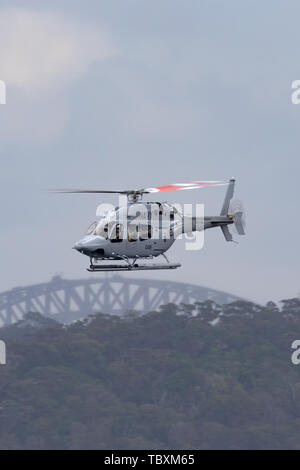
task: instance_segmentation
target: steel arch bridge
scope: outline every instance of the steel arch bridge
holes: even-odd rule
[[[99,312],[119,315],[130,310],[139,310],[143,312],[155,310],[161,305],[172,302],[176,304],[183,303],[192,303],[196,301],[213,300],[220,304],[229,303],[240,298],[224,292],[186,283],[159,280],[127,278],[117,275],[110,277],[92,278],[77,280],[67,280],[55,275],[50,282],[23,287],[18,287],[0,294],[0,326],[11,324],[19,320],[31,310],[64,323],[70,323],[76,320],[81,319],[92,313]]]

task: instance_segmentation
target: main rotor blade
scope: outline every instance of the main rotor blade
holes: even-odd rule
[[[88,194],[109,193],[123,194],[127,195],[134,194],[138,195],[150,193],[165,192],[183,190],[194,189],[198,189],[212,187],[227,185],[229,182],[217,181],[196,181],[188,183],[183,183],[161,186],[148,188],[144,189],[128,190],[100,190],[78,189],[58,189],[50,190],[51,192],[76,194],[77,193],[84,194],[84,193]]]
[[[227,183],[229,182],[215,181],[194,181],[196,182],[186,183],[182,183],[169,185],[150,188],[143,190],[146,193],[165,192],[183,190],[194,189],[198,189],[210,187],[221,186],[229,184]]]
[[[127,194],[133,193],[136,191],[131,191],[111,190],[96,190],[78,189],[54,189],[49,191],[59,193],[68,193],[72,194],[79,193],[104,193],[108,193]]]

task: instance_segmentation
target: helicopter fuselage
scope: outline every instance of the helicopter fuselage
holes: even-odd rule
[[[172,206],[166,203],[133,203],[121,207],[117,207],[94,222],[89,228],[86,235],[76,243],[73,248],[83,254],[95,259],[116,259],[156,257],[164,253],[171,247],[175,240],[174,231],[174,227],[180,225],[182,218],[179,212]]]
[[[219,226],[226,226],[234,222],[229,216],[195,217],[182,215],[175,206],[166,203],[150,202],[144,203],[140,202],[114,208],[92,224],[83,238],[77,242],[73,248],[94,260],[114,260],[148,258],[153,258],[163,254],[171,247],[178,236],[184,233],[189,233]]]

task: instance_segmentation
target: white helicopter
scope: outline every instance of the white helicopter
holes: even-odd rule
[[[239,202],[234,206],[231,201],[234,193],[235,179],[231,178],[229,182],[213,181],[198,181],[190,183],[168,185],[144,189],[132,190],[58,190],[54,192],[71,193],[113,193],[125,196],[125,203],[104,214],[99,220],[92,223],[84,237],[75,244],[74,249],[90,258],[90,265],[87,270],[91,272],[102,271],[128,271],[166,269],[176,269],[182,265],[178,263],[170,263],[165,253],[182,234],[205,230],[209,228],[220,227],[227,242],[234,240],[227,226],[234,224],[239,235],[245,235],[243,211]],[[141,202],[144,194],[211,187],[228,185],[220,215],[216,216],[195,217],[182,214],[176,207],[165,202]],[[161,255],[164,257],[165,262],[158,264],[145,263],[146,260],[153,259]],[[103,264],[103,260],[110,263]]]

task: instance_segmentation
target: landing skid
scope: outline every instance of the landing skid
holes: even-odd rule
[[[176,269],[182,266],[180,263],[167,263],[165,264],[161,264],[137,265],[139,264],[129,265],[114,264],[108,265],[91,265],[86,271],[93,272],[97,272],[120,271],[128,271],[151,270],[172,269]]]
[[[89,268],[87,268],[87,271],[92,272],[100,272],[117,271],[128,271],[151,270],[174,269],[181,267],[181,263],[170,263],[168,259],[163,252],[162,255],[166,262],[164,263],[145,263],[145,258],[133,257],[135,258],[129,258],[125,256],[120,257],[123,259],[124,263],[114,264],[94,264],[92,256],[90,259],[91,263]],[[147,258],[148,260],[154,258]]]

